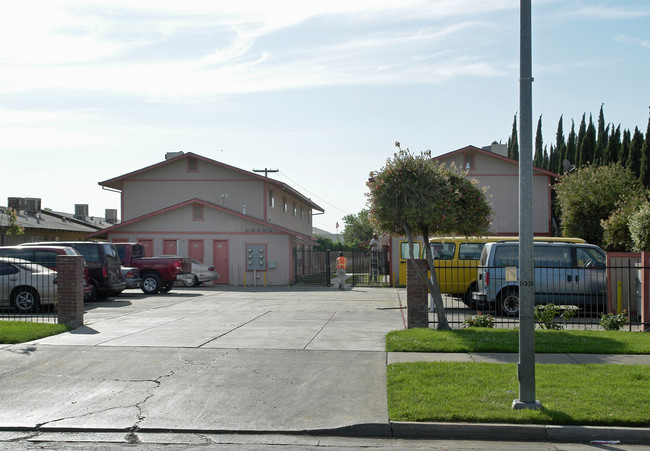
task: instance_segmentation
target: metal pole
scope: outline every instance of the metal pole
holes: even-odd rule
[[[540,402],[535,400],[534,300],[533,224],[532,167],[532,78],[531,0],[521,0],[520,5],[520,130],[519,189],[519,317],[520,321],[519,338],[519,361],[518,365],[519,397],[512,402],[512,409],[541,408]]]

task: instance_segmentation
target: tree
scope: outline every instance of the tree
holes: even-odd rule
[[[627,163],[626,165],[627,169],[631,170],[637,178],[640,176],[641,163],[642,149],[644,140],[643,135],[636,126],[635,129],[629,149],[629,153]]]
[[[604,113],[603,110],[604,104],[601,104],[598,121],[597,128],[596,144],[594,152],[594,162],[598,164],[606,164],[604,158],[605,150],[607,146],[609,125],[605,127]]]
[[[0,227],[4,221],[3,222],[5,214],[9,220],[7,226],[3,228],[3,234],[1,238],[1,243],[4,244],[4,235],[20,235],[24,234],[24,229],[17,222],[17,216],[16,211],[12,208],[6,208],[2,207],[4,208],[0,208]]]
[[[623,137],[621,145],[619,150],[618,157],[618,162],[621,166],[626,167],[629,155],[631,139],[631,134],[628,128],[623,133]]]
[[[582,157],[580,153],[586,133],[586,114],[583,113],[582,119],[579,128],[577,137],[576,156],[576,162],[574,163],[576,167],[580,167],[582,164]]]
[[[537,126],[535,142],[535,148],[533,162],[533,166],[540,168],[544,168],[544,159],[543,155],[544,149],[543,149],[542,126],[542,116],[540,115]]]
[[[567,141],[566,158],[573,166],[577,166],[577,139],[575,129],[575,124],[572,119],[572,123],[569,135]]]
[[[579,150],[579,161],[580,167],[591,163],[596,163],[595,158],[596,136],[596,131],[592,119],[591,114],[590,116],[589,123],[586,129],[584,136],[579,145],[578,152]]]
[[[649,117],[645,139],[642,146],[641,155],[640,179],[642,183],[646,188],[650,188],[650,119]]]
[[[345,224],[345,228],[343,232],[343,240],[346,245],[352,246],[356,246],[360,243],[369,241],[372,237],[374,233],[373,227],[369,217],[369,211],[366,209],[362,209],[357,215],[350,214],[343,217],[343,221]]]
[[[563,229],[563,235],[582,238],[592,244],[603,245],[603,230],[602,221],[607,220],[627,196],[635,197],[641,197],[643,193],[642,185],[632,172],[616,164],[604,166],[587,165],[571,173],[561,176],[555,188],[561,211],[561,221]]]
[[[556,152],[555,165],[551,170],[557,173],[561,173],[563,169],[562,163],[567,157],[566,153],[567,149],[567,145],[565,140],[563,128],[563,117],[562,114],[559,120],[556,133],[556,137],[555,152]]]
[[[483,190],[477,187],[475,182],[453,168],[448,168],[431,158],[429,151],[414,155],[407,149],[402,151],[400,144],[396,142],[399,152],[395,153],[393,158],[387,160],[385,166],[379,171],[372,172],[367,185],[369,189],[368,198],[371,219],[379,230],[408,237],[410,251],[410,259],[414,260],[413,250],[414,236],[421,235],[425,244],[424,248],[430,276],[429,278],[414,264],[419,276],[426,283],[433,298],[435,310],[438,315],[438,329],[449,329],[443,302],[434,267],[433,257],[428,238],[434,234],[446,235],[450,234],[471,235],[485,234],[488,230],[491,211]]]
[[[630,234],[632,239],[634,251],[650,251],[650,202],[645,202],[635,213],[631,215],[629,224]]]
[[[632,237],[630,227],[630,219],[643,205],[648,203],[646,196],[639,197],[635,196],[625,196],[618,202],[618,206],[606,220],[600,221],[603,228],[603,247],[608,251],[628,252],[633,250],[635,246]]]
[[[615,130],[613,126],[612,127],[610,137],[609,137],[602,163],[606,165],[617,162],[618,158],[618,154],[620,150],[621,144],[621,138],[620,123]]]
[[[517,114],[515,114],[514,117],[512,130],[511,135],[508,140],[507,146],[508,152],[508,157],[515,160],[519,159],[518,141],[517,120]]]

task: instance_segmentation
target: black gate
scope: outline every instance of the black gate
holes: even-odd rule
[[[346,284],[354,286],[390,286],[388,251],[353,250],[355,251],[342,251],[347,260]],[[341,251],[324,251],[294,250],[294,284],[305,286],[330,286],[336,275],[336,259]]]

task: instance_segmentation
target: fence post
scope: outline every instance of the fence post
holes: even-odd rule
[[[418,275],[413,265],[416,264],[426,274],[428,270],[428,264],[426,260],[422,259],[417,259],[413,260],[407,259],[407,328],[428,328],[429,324],[428,317],[428,288],[426,284]]]
[[[82,256],[68,255],[57,255],[57,297],[58,323],[73,328],[83,325],[83,300],[84,296],[83,289],[83,267],[84,261]]]
[[[640,269],[642,271],[641,282],[641,306],[639,314],[642,325],[642,330],[646,331],[650,330],[650,270],[649,266],[650,262],[650,252],[645,251],[640,254],[642,255]]]

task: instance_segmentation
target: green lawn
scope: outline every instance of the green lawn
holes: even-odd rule
[[[386,337],[386,351],[393,352],[505,352],[518,353],[518,330],[481,328],[471,328],[449,331],[443,331],[421,328],[390,332]],[[572,330],[535,330],[535,352],[540,353],[572,353],[635,354],[650,354],[650,334],[639,332]]]
[[[10,344],[21,343],[34,340],[52,335],[54,335],[71,330],[67,326],[60,324],[38,323],[15,321],[0,321],[0,344]]]
[[[511,406],[514,399],[519,398],[516,364],[441,362],[430,363],[418,362],[393,364],[389,365],[387,371],[388,402],[389,416],[392,421],[417,421],[550,424],[579,425],[650,426],[650,368],[642,365],[581,365],[537,364],[535,393],[542,406],[539,410],[514,410]]]

